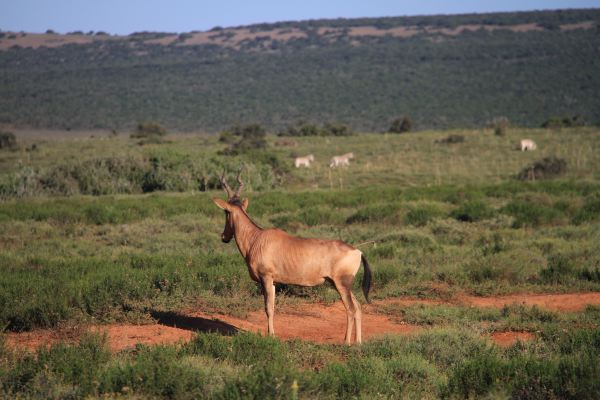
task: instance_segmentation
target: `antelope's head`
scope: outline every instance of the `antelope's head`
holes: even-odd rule
[[[217,198],[213,198],[213,202],[220,208],[224,210],[226,218],[225,225],[221,238],[224,243],[229,243],[233,236],[235,231],[234,228],[233,218],[232,214],[241,208],[244,212],[247,208],[248,204],[248,198],[241,200],[240,195],[244,185],[240,177],[241,173],[241,168],[237,176],[237,180],[239,185],[236,191],[233,191],[228,184],[225,178],[225,172],[221,177],[220,181],[223,188],[226,192],[228,197],[227,201]]]

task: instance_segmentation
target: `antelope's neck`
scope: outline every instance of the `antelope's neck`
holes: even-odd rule
[[[250,219],[246,213],[240,211],[235,213],[234,218],[234,230],[236,243],[241,254],[246,259],[249,250],[262,230]]]

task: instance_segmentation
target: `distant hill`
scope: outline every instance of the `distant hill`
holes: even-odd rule
[[[174,33],[140,32],[125,36],[113,36],[103,32],[33,33],[0,32],[0,125],[67,129],[90,128],[129,129],[140,121],[157,121],[172,130],[217,131],[235,124],[257,122],[275,131],[300,120],[317,123],[332,122],[345,123],[358,130],[384,130],[395,117],[409,115],[418,129],[481,126],[495,117],[506,116],[512,123],[536,127],[553,115],[580,115],[588,122],[597,123],[600,119],[600,9],[533,12],[298,21],[214,29],[206,32]]]

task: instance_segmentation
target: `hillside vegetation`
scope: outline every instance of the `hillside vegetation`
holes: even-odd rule
[[[538,126],[553,116],[581,116],[588,124],[600,121],[600,74],[599,9],[518,13],[300,21],[227,28],[217,27],[208,32],[170,33],[139,32],[126,36],[111,36],[102,32],[55,34],[0,33],[0,125],[69,129],[86,128],[131,129],[140,122],[157,121],[173,131],[217,131],[238,123],[259,122],[274,132],[300,120],[316,123],[343,123],[362,131],[385,131],[394,119],[407,114],[415,123],[416,130],[437,127],[479,127],[502,115],[518,126]]]

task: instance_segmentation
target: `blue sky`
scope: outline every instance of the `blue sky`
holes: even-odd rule
[[[600,8],[600,0],[565,1],[555,0],[538,1],[534,0],[476,1],[472,0],[454,1],[423,0],[419,1],[389,0],[307,0],[297,1],[275,0],[133,0],[0,0],[0,29],[8,31],[44,32],[49,28],[61,33],[78,30],[87,31],[103,31],[113,34],[127,34],[138,31],[188,32],[194,30],[207,30],[215,26],[228,27],[255,23],[324,18],[339,18],[439,14],[569,8]]]

